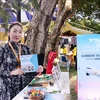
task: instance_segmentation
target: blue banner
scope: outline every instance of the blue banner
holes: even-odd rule
[[[77,59],[78,63],[77,61],[78,69],[77,67],[78,73],[78,100],[100,100],[100,35],[98,34],[89,34],[85,35],[77,35]]]

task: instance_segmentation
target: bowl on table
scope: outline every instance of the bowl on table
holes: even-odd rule
[[[42,96],[44,95],[40,94],[37,96],[35,96],[31,94],[29,97],[29,100],[40,100],[44,97]]]

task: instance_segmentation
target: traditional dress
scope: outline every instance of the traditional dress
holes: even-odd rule
[[[35,72],[27,74],[21,75],[14,75],[10,76],[10,72],[13,70],[15,70],[18,65],[17,59],[16,58],[13,52],[12,51],[12,50],[8,43],[6,45],[0,48],[0,100],[12,100],[12,98],[13,98],[33,79],[36,74],[37,76],[37,73]],[[25,55],[30,54],[29,48],[26,46],[21,44],[21,55]],[[14,49],[17,54],[19,53],[19,44],[21,43],[17,43],[17,44],[13,42],[10,42]]]

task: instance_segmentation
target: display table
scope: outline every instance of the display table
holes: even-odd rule
[[[44,100],[54,100],[54,98],[48,98],[52,96],[55,96],[55,98],[58,97],[57,100],[70,100],[70,87],[69,87],[69,72],[61,72],[61,77],[63,77],[62,83],[63,82],[63,87],[65,92],[66,91],[66,93],[64,93],[65,98],[64,99],[59,99],[62,98],[63,96],[62,94],[63,94],[63,93],[58,93],[58,94],[52,94],[52,93],[48,93],[48,91],[50,91],[53,90],[54,88],[57,88],[57,85],[56,84],[54,84],[55,85],[50,87],[49,83],[48,86],[46,88],[47,88],[47,96],[45,96],[46,98],[44,98]],[[16,95],[12,100],[28,100],[28,99],[24,99],[24,98],[26,94],[24,93],[27,92],[28,90],[31,90],[33,87],[26,86],[19,94]],[[37,88],[40,88],[40,87],[37,87]],[[62,95],[62,97],[60,95]],[[60,95],[59,94],[60,94]],[[59,96],[59,97],[58,97]]]

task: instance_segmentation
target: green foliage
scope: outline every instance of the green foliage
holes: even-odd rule
[[[82,16],[90,16],[92,15],[90,14],[95,14],[96,18],[97,16],[99,19],[100,15],[100,13],[98,14],[97,14],[94,13],[96,13],[100,12],[100,2],[99,0],[79,0],[77,8],[77,12],[79,12],[79,13],[84,15]],[[74,2],[76,1],[74,0],[73,0],[73,4],[76,4]]]
[[[10,12],[15,12],[13,13],[17,14],[17,11],[21,9],[23,9],[29,11],[30,11],[30,10],[32,7],[33,5],[34,9],[38,10],[39,9],[39,5],[37,1],[38,0],[28,0],[30,1],[25,4],[21,3],[23,1],[21,0],[7,0],[4,4],[1,0],[0,3],[0,18],[3,18],[3,22],[6,23],[8,23],[8,19],[10,19],[11,18],[9,14],[7,13]],[[9,11],[5,10],[5,8],[9,9],[8,8],[10,9],[8,10]],[[32,6],[31,7],[31,5],[32,5]],[[14,9],[11,9],[12,8]]]
[[[33,7],[37,10],[39,10],[39,5],[37,1],[38,0],[29,0],[32,4]]]
[[[96,22],[95,20],[85,18],[79,19],[81,20],[74,19],[74,16],[71,20],[71,22],[70,22],[72,25],[82,29],[94,31],[92,32],[96,33],[100,33],[100,22]]]
[[[71,19],[71,22],[74,26],[88,30],[90,30],[96,33],[100,33],[100,0],[78,0],[77,5],[76,7],[76,0],[73,0],[73,9],[77,8],[75,9],[77,9],[76,12],[75,17],[74,15]],[[97,20],[98,18],[98,22]]]
[[[7,30],[8,25],[7,22],[8,24],[8,19],[10,19],[10,15],[9,15],[7,10],[3,9],[5,8],[9,6],[9,5],[6,4],[8,3],[2,3],[0,0],[0,19],[1,17],[4,24],[3,27],[4,25],[6,32]]]

